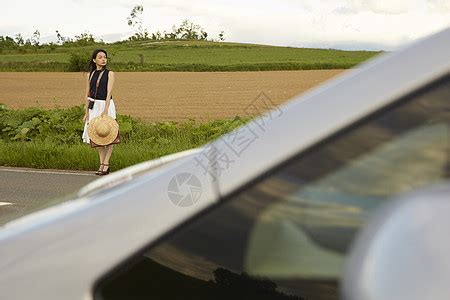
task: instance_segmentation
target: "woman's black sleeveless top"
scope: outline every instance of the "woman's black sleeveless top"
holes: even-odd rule
[[[96,97],[95,98],[96,83],[99,76],[102,70],[93,70],[93,76],[91,71],[90,75],[92,77],[90,81],[90,90],[89,97],[99,100],[106,100],[107,93],[108,77],[109,70],[105,68],[104,67],[105,71],[100,80],[98,88]],[[112,99],[112,95],[111,94],[110,99]]]

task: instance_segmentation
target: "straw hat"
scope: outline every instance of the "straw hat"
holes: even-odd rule
[[[119,130],[119,126],[115,119],[108,115],[101,115],[94,118],[89,122],[88,129],[88,134],[90,138],[95,144],[100,145],[107,145],[113,142],[116,138]]]

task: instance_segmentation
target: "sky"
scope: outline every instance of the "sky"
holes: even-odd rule
[[[72,38],[85,32],[93,35],[96,39],[111,42],[126,39],[136,31],[128,25],[127,19],[135,5],[143,5],[144,9],[142,16],[143,25],[149,32],[164,31],[170,32],[173,25],[179,25],[185,18],[201,26],[213,38],[217,38],[221,31],[225,31],[225,41],[297,47],[331,48],[349,50],[379,50],[394,51],[419,39],[444,29],[450,26],[450,0],[305,0],[163,0],[140,0],[136,1],[116,0],[17,0],[13,1],[1,0],[0,35],[13,37],[20,32],[26,41],[36,29],[40,31],[41,43],[56,42],[56,29],[64,36]]]

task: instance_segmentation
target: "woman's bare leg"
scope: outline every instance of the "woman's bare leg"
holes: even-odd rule
[[[105,163],[105,159],[106,151],[105,146],[100,146],[96,148],[98,148],[98,149],[100,161],[101,164]]]
[[[109,160],[111,156],[113,148],[113,145],[109,145],[104,148],[106,148],[105,152],[105,156],[103,162],[105,164],[109,164]]]

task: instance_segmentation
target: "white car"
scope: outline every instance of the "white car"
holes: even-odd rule
[[[450,28],[397,51],[374,58],[281,106],[275,106],[264,93],[248,107],[249,112],[262,112],[258,118],[200,148],[130,167],[101,178],[82,188],[74,199],[11,221],[0,228],[0,298],[5,300],[32,299],[58,300],[125,299],[408,299],[401,296],[409,288],[405,281],[394,293],[382,288],[386,282],[375,276],[363,276],[374,267],[366,248],[371,238],[364,241],[350,267],[346,267],[357,236],[371,217],[392,199],[437,184],[444,184],[450,175]],[[374,297],[382,290],[385,298]],[[417,260],[433,259],[425,255]],[[424,281],[425,291],[431,284]]]

